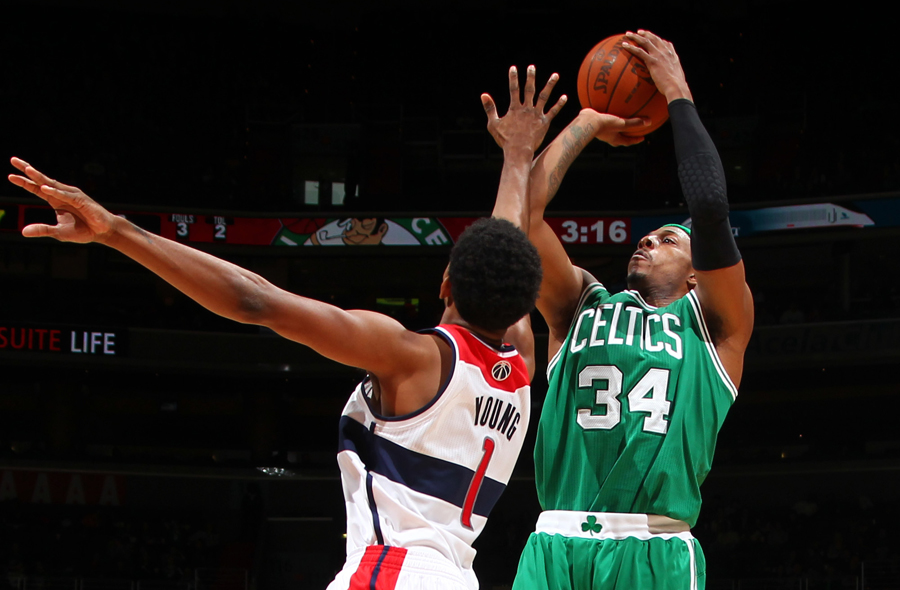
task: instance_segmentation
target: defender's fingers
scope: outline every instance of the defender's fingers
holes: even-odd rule
[[[497,113],[496,106],[492,98],[489,94],[485,93],[481,95],[481,100],[488,119],[488,125],[494,120],[500,119]]]
[[[44,195],[40,191],[40,185],[39,185],[27,178],[17,175],[11,174],[7,176],[11,183],[32,193],[44,199]]]
[[[562,107],[566,104],[567,100],[567,95],[562,95],[554,106],[550,109],[546,115],[548,122],[552,120],[560,111]]]
[[[527,106],[534,106],[534,97],[536,89],[535,79],[536,77],[536,69],[534,65],[529,65],[527,69],[525,91],[523,104]]]
[[[56,237],[57,233],[57,227],[44,224],[31,224],[22,228],[22,235],[27,238],[40,237]]]
[[[27,163],[22,170],[28,178],[38,184],[48,184],[53,180],[32,166]]]
[[[518,75],[516,66],[511,66],[509,73],[510,106],[517,104],[521,104],[520,99],[519,92]]]
[[[43,196],[39,192],[40,185],[54,183],[60,186],[66,186],[57,183],[20,158],[14,157],[10,161],[13,166],[25,174],[28,178],[16,175],[9,175],[8,177],[11,182],[39,196]]]
[[[74,187],[66,187],[66,185],[59,185],[66,188],[59,188],[45,184],[39,187],[44,199],[54,199],[79,210],[85,203],[83,195],[80,195]]]
[[[64,184],[46,175],[30,165],[27,165],[24,171],[29,178],[40,185],[47,185],[58,189],[70,191],[79,190],[75,187]]]
[[[31,165],[21,159],[17,157],[11,157],[10,161],[13,166],[19,170],[24,173],[25,169]]]
[[[553,73],[548,80],[540,94],[538,96],[538,100],[534,107],[542,112],[545,105],[549,99],[553,89],[558,81],[559,77],[557,73]]]

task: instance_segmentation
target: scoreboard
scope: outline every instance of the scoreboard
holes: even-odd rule
[[[273,246],[277,247],[385,245],[390,246],[448,246],[455,242],[464,229],[478,218],[473,216],[405,217],[374,213],[310,217],[218,214],[207,212],[164,213],[134,210],[112,210],[147,231],[174,240],[187,243],[217,243],[246,246]],[[825,202],[731,211],[730,220],[735,236],[743,237],[772,232],[833,228],[900,227],[900,199],[892,193],[877,197],[845,201],[840,204]],[[668,223],[691,224],[687,212],[675,212],[654,215],[610,214],[595,216],[572,214],[549,214],[544,218],[565,246],[610,246],[635,244],[642,236]],[[6,202],[0,199],[0,233],[17,233],[31,223],[56,223],[52,208],[40,203]]]
[[[451,246],[463,231],[477,217],[376,217],[360,215],[348,217],[286,217],[230,215],[203,213],[166,213],[114,210],[115,214],[122,216],[147,231],[177,241],[188,243],[217,243],[247,246],[318,246],[364,245]],[[631,242],[631,217],[554,217],[547,221],[565,244],[620,244]],[[52,209],[42,204],[0,203],[0,232],[20,232],[24,226],[34,223],[55,224],[55,216]]]

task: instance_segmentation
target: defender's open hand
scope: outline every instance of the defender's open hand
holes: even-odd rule
[[[482,94],[481,98],[488,119],[487,128],[502,149],[523,147],[536,152],[549,128],[550,123],[566,102],[567,98],[564,94],[546,114],[544,108],[558,79],[558,75],[553,73],[534,103],[536,68],[532,64],[527,70],[524,100],[520,99],[518,74],[515,65],[509,69],[510,107],[505,116],[499,117],[494,101],[490,95]]]
[[[21,159],[13,157],[11,164],[25,175],[9,174],[10,182],[28,191],[47,202],[55,211],[57,219],[56,225],[32,224],[25,227],[22,231],[24,237],[51,237],[60,241],[77,243],[104,242],[112,233],[117,218],[98,204],[76,187],[66,185],[48,177]]]

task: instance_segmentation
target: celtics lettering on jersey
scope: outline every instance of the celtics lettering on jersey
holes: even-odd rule
[[[681,322],[678,317],[671,313],[644,316],[644,309],[636,303],[620,301],[614,304],[604,303],[597,307],[583,310],[577,317],[570,343],[571,352],[576,353],[586,346],[637,346],[649,352],[659,352],[664,351],[676,359],[682,359],[682,340],[674,330],[681,327]],[[591,329],[584,329],[589,323]]]
[[[544,509],[577,510],[663,514],[693,523],[699,510],[699,486],[711,466],[716,434],[737,392],[724,372],[708,333],[696,295],[688,295],[663,308],[651,307],[634,290],[611,295],[601,284],[590,285],[578,307],[565,341],[547,368],[549,388],[540,419],[535,457],[539,499]]]
[[[636,347],[648,353],[665,353],[678,360],[682,358],[682,339],[676,331],[681,329],[681,320],[675,314],[644,315],[645,309],[635,301],[619,301],[615,303],[605,303],[582,310],[577,316],[568,344],[572,355],[587,347],[617,346]],[[578,409],[578,423],[586,429],[615,427],[621,421],[621,403],[618,399],[622,392],[623,376],[621,369],[611,365],[589,365],[579,372],[579,388],[592,388],[596,382],[607,383],[595,387],[596,398],[591,408]],[[644,431],[665,434],[667,427],[665,419],[671,404],[666,399],[669,370],[656,368],[649,370],[627,395],[630,411],[650,413],[644,422]],[[606,410],[598,415],[596,408]]]

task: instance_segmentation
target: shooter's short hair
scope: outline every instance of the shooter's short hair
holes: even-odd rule
[[[489,330],[498,330],[507,328],[532,311],[537,299],[542,277],[541,262],[537,250],[522,231],[506,219],[484,218],[475,222],[464,231],[450,253],[449,276],[453,300],[461,316],[474,326]]]

